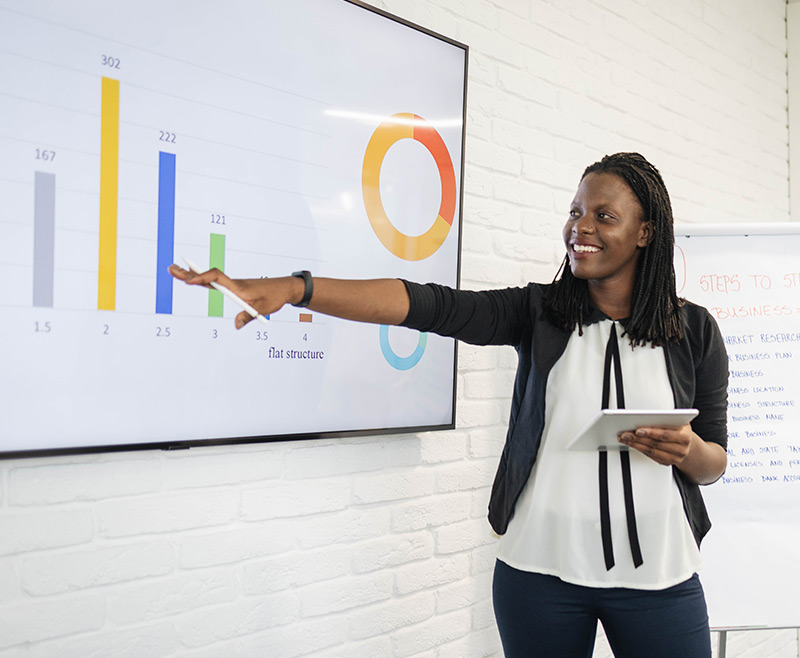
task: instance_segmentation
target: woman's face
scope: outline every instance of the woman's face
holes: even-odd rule
[[[648,244],[652,235],[652,226],[642,220],[643,210],[636,196],[624,180],[615,174],[594,172],[583,177],[570,208],[569,217],[563,229],[563,234],[572,273],[575,277],[587,280],[591,283],[616,283],[632,288],[640,251]]]

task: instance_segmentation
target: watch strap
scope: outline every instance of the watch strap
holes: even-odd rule
[[[302,299],[297,303],[292,305],[301,308],[307,307],[311,300],[313,293],[313,279],[311,273],[307,270],[292,272],[292,276],[302,278],[304,282],[304,293]]]

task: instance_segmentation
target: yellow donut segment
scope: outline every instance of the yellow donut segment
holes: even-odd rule
[[[409,236],[398,231],[389,221],[384,212],[379,221],[372,221],[373,227],[379,239],[394,255],[405,260],[412,261],[422,260],[430,256],[442,245],[448,234],[451,226],[439,215],[431,226],[424,234],[417,236]]]
[[[452,226],[438,214],[429,230],[418,236],[409,236],[396,229],[387,216],[380,195],[380,172],[385,155],[393,144],[401,139],[414,138],[414,121],[422,121],[413,114],[402,113],[394,115],[391,119],[400,119],[402,123],[391,120],[383,122],[373,134],[367,145],[362,171],[362,193],[368,218],[379,240],[394,255],[405,260],[416,261],[429,257],[443,244]]]

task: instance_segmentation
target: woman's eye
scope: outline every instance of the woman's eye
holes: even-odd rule
[[[577,209],[573,209],[569,211],[569,217],[573,219],[579,218],[580,214],[580,213]]]

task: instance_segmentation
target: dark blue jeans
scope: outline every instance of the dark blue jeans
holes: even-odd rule
[[[602,624],[615,658],[711,658],[711,647],[707,611],[704,594],[697,574],[685,582],[663,590],[638,590],[623,588],[592,588],[566,583],[556,577],[520,571],[497,560],[494,574],[493,595],[495,614],[506,658],[592,658],[598,619]]]

